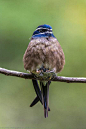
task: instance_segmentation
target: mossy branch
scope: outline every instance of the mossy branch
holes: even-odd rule
[[[31,74],[21,72],[10,70],[6,70],[8,69],[2,68],[0,66],[0,73],[8,76],[13,76],[22,78],[27,79],[35,79],[33,80],[37,79]],[[78,77],[80,78],[76,77],[67,77],[61,76],[57,76],[54,78],[50,80],[53,81],[57,81],[71,83],[86,83],[86,78],[84,78]]]

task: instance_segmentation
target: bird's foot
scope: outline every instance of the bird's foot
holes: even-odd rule
[[[54,72],[49,70],[50,69],[46,69],[46,71],[43,70],[45,69],[41,70],[43,69],[39,70],[41,69],[38,70],[34,72],[32,72],[32,73],[36,79],[38,79],[48,81],[52,79],[56,76],[56,72],[55,74]]]

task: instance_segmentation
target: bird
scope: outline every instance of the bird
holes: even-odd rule
[[[51,83],[51,79],[55,77],[64,67],[65,63],[65,58],[63,50],[60,45],[57,39],[54,35],[51,26],[47,24],[42,24],[44,25],[39,25],[33,33],[31,39],[27,48],[24,54],[23,59],[24,66],[25,70],[29,71],[30,73],[34,75],[35,79],[36,80],[32,79],[32,82],[37,96],[36,97],[31,104],[30,107],[34,106],[34,105],[40,101],[43,106],[44,110],[44,117],[47,118],[48,116],[48,111],[50,111],[49,104],[49,87]],[[39,79],[39,84],[37,80],[37,79]]]

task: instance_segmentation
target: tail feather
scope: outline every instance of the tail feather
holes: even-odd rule
[[[42,103],[42,97],[41,93],[37,80],[33,80],[32,78],[33,85],[36,93],[41,103]]]
[[[36,96],[36,97],[30,105],[30,107],[32,107],[40,100],[38,96]]]
[[[45,86],[44,86],[43,82],[40,82],[42,95],[42,99],[44,108],[44,116],[45,118],[48,117],[48,113],[49,99],[49,89],[50,81],[48,81]]]
[[[48,91],[47,86],[44,86],[43,89],[43,93],[44,105],[44,114],[45,118],[48,117],[48,92],[47,94]]]

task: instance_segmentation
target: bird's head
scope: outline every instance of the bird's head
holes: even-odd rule
[[[50,37],[56,37],[53,35],[52,28],[50,25],[44,24],[45,25],[41,25],[37,27],[32,36],[32,38],[47,37],[45,38]]]

